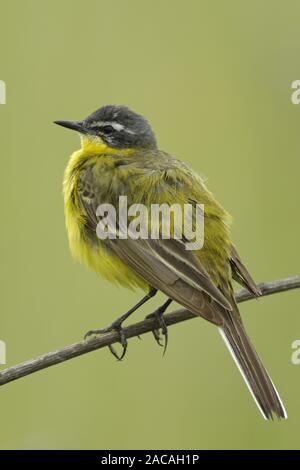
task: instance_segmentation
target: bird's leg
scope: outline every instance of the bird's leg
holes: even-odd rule
[[[167,348],[168,340],[168,331],[167,326],[163,317],[163,315],[166,310],[172,301],[171,297],[167,301],[150,314],[146,316],[146,320],[148,318],[155,318],[164,336],[164,345],[161,342],[160,334],[158,329],[154,329],[153,332],[154,337],[156,341],[160,346],[164,346],[164,347],[163,356],[165,353]]]
[[[119,334],[120,342],[123,348],[123,352],[122,352],[121,356],[118,355],[112,345],[108,345],[111,352],[118,360],[122,360],[126,354],[127,348],[128,343],[122,326],[123,322],[134,312],[151,298],[157,293],[157,289],[151,288],[149,292],[135,305],[129,310],[125,313],[119,317],[108,326],[102,329],[88,331],[83,338],[85,339],[89,336],[95,334],[102,334],[107,333],[113,331],[117,331]]]

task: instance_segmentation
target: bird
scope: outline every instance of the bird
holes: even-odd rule
[[[139,302],[105,328],[90,330],[84,338],[110,331],[118,331],[124,353],[119,357],[111,346],[111,351],[119,360],[124,357],[127,347],[127,342],[122,325],[125,320],[159,291],[166,295],[167,300],[150,315],[155,317],[167,343],[168,333],[163,314],[173,300],[177,302],[195,315],[203,318],[217,327],[253,397],[265,420],[286,419],[287,414],[281,399],[271,379],[246,332],[234,295],[233,282],[236,281],[248,290],[255,298],[262,294],[239,256],[230,234],[231,217],[208,189],[203,178],[187,164],[164,151],[159,149],[154,131],[146,118],[123,105],[104,105],[83,120],[75,121],[58,120],[54,123],[79,133],[81,145],[71,156],[65,171],[63,184],[65,219],[70,248],[73,255],[77,260],[108,280],[121,286],[133,289],[139,288],[144,291],[144,295]],[[98,217],[97,209],[100,205],[110,204],[118,210],[119,196],[126,196],[128,205],[142,204],[148,209],[153,204],[190,204],[194,207],[201,203],[204,208],[204,243],[200,249],[192,250],[186,249],[187,240],[175,238],[174,233],[168,239],[148,237],[143,239],[116,237],[101,239],[97,236]],[[155,337],[159,342],[159,334],[154,330]]]

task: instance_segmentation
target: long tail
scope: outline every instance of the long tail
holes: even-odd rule
[[[257,405],[265,419],[273,419],[273,414],[280,419],[286,419],[287,415],[286,411],[278,393],[271,379],[263,365],[248,336],[240,319],[234,317],[231,313],[225,326],[219,329],[221,335],[240,371]]]

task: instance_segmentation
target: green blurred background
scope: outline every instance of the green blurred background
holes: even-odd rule
[[[99,0],[24,0],[1,0],[0,77],[7,84],[7,104],[0,106],[1,145],[1,255],[0,338],[7,343],[7,366],[79,340],[87,330],[105,325],[135,302],[140,295],[108,284],[71,260],[65,233],[62,196],[62,176],[70,153],[79,146],[78,136],[52,125],[54,119],[81,119],[105,103],[126,104],[147,117],[157,133],[160,146],[184,160],[209,179],[209,187],[234,217],[233,236],[241,254],[257,281],[269,280],[299,273],[299,179],[300,163],[299,146],[300,108],[291,103],[291,82],[300,78],[299,1],[241,1],[117,0],[110,2]],[[0,445],[3,449],[175,448],[226,449],[299,448],[299,401],[300,367],[291,364],[291,342],[300,337],[299,290],[243,304],[241,310],[248,330],[286,404],[289,414],[288,422],[265,423],[258,411],[216,330],[206,322],[197,319],[171,328],[168,352],[163,359],[151,335],[130,341],[128,354],[123,363],[117,363],[107,350],[97,351],[9,384],[0,389],[1,418]],[[149,312],[161,299],[154,299],[135,319]]]

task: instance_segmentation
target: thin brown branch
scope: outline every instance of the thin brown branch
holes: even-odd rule
[[[95,338],[78,342],[19,364],[3,370],[0,374],[0,386],[43,369],[87,353],[113,344],[118,342],[118,333],[111,332]],[[300,275],[260,284],[259,286],[263,296],[294,289],[300,288]],[[157,326],[155,319],[146,319],[126,327],[124,331],[126,338],[130,338],[150,332]],[[183,308],[175,311],[165,315],[165,321],[168,326],[197,317]],[[243,302],[254,298],[244,289],[241,289],[235,293],[237,302]]]

